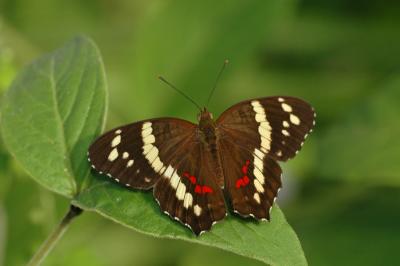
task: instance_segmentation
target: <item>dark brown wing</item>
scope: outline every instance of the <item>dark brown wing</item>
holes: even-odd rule
[[[294,157],[301,148],[305,139],[312,130],[315,123],[315,113],[312,107],[307,103],[300,99],[291,97],[277,96],[244,101],[233,106],[227,110],[218,118],[217,122],[218,130],[222,131],[225,137],[230,137],[239,145],[247,148],[251,150],[258,148],[264,153],[268,155],[275,160],[284,161]]]
[[[198,142],[184,148],[185,155],[182,155],[181,161],[172,163],[164,174],[164,176],[156,185],[154,189],[154,195],[163,210],[168,214],[192,229],[193,232],[198,235],[210,229],[214,223],[222,219],[226,216],[226,209],[224,200],[222,190],[218,185],[214,162],[212,161],[210,152],[206,149],[202,143]]]
[[[162,210],[189,227],[197,234],[205,230],[210,229],[213,223],[224,218],[226,212],[222,191],[216,184],[216,178],[209,159],[210,155],[202,147],[198,141],[197,134],[197,126],[187,121],[171,118],[162,118],[139,122],[113,129],[100,137],[90,146],[88,156],[93,168],[99,172],[107,175],[120,183],[132,188],[143,189],[149,189],[154,187],[154,195]]]
[[[94,169],[111,177],[117,181],[129,187],[140,189],[151,189],[161,176],[161,173],[166,170],[166,162],[162,160],[168,155],[175,154],[178,145],[183,145],[192,140],[196,128],[195,124],[182,120],[169,118],[156,119],[138,122],[113,129],[99,137],[90,147],[88,153],[88,157]]]
[[[236,144],[230,138],[221,138],[219,144],[221,160],[225,181],[225,189],[228,193],[234,211],[245,217],[250,216],[259,219],[270,219],[270,211],[278,192],[281,187],[281,169],[277,163],[256,148],[252,152],[246,148]]]
[[[217,120],[218,144],[225,181],[225,189],[229,194],[234,210],[243,216],[252,216],[258,219],[269,219],[269,211],[281,186],[281,170],[276,160],[285,161],[294,157],[301,148],[306,137],[313,127],[315,114],[312,107],[305,102],[297,98],[280,96],[257,99],[242,102],[233,106],[224,112]]]

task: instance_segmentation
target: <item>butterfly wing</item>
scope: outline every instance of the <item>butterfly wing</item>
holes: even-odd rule
[[[217,120],[217,125],[221,162],[225,180],[225,187],[230,197],[231,202],[235,211],[244,216],[253,216],[258,219],[269,219],[269,211],[281,186],[281,170],[276,161],[285,161],[294,157],[301,148],[306,137],[313,127],[315,114],[313,108],[307,103],[299,99],[291,97],[268,97],[242,102],[233,106],[224,112]]]
[[[239,145],[251,150],[258,147],[263,153],[276,160],[285,161],[294,157],[301,148],[306,138],[311,131],[315,123],[315,113],[313,109],[309,104],[299,98],[278,96],[280,97],[270,97],[245,101],[237,104],[225,111],[217,120],[218,129],[222,132],[225,137],[231,137]]]
[[[189,122],[183,120],[170,118],[156,119],[138,122],[113,129],[99,137],[90,147],[88,153],[88,157],[94,169],[101,173],[105,174],[119,182],[129,187],[140,189],[151,189],[161,176],[161,173],[166,170],[166,165],[160,160],[168,154],[176,152],[176,145],[182,146],[193,138],[196,126]]]
[[[281,169],[275,161],[264,154],[256,147],[253,152],[241,146],[237,145],[227,138],[221,138],[219,143],[221,162],[225,179],[225,189],[228,195],[232,206],[235,212],[245,217],[251,216],[258,219],[270,219],[270,211],[278,192],[281,187]]]
[[[198,140],[198,129],[196,125],[183,120],[171,118],[162,118],[137,122],[111,130],[100,137],[90,146],[88,156],[93,168],[100,173],[104,173],[118,182],[132,188],[141,189],[154,189],[153,193],[162,210],[189,227],[197,234],[210,228],[214,222],[224,218],[226,211],[222,191],[216,183],[216,178],[210,162],[209,155]]]
[[[163,210],[172,217],[189,227],[194,233],[198,235],[205,231],[209,230],[215,222],[223,219],[226,215],[226,209],[222,191],[217,182],[217,178],[215,169],[215,165],[210,152],[200,141],[184,149],[187,156],[182,156],[181,161],[173,162],[166,171],[163,178],[157,183],[154,189],[154,195]]]

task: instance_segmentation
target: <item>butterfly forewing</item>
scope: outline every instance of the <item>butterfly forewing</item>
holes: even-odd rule
[[[186,121],[172,118],[166,118],[162,119],[155,119],[147,121],[143,121],[116,128],[106,133],[95,141],[90,147],[88,156],[93,168],[100,172],[109,176],[121,183],[134,188],[144,189],[148,189],[154,186],[160,176],[161,171],[167,167],[161,161],[162,154],[174,149],[177,144],[186,141],[184,140],[194,133],[195,125]]]
[[[307,103],[297,98],[280,96],[278,97],[269,97],[245,101],[235,105],[228,109],[218,118],[217,122],[218,128],[223,134],[231,136],[238,145],[244,146],[251,150],[257,147],[264,153],[276,160],[285,161],[294,157],[301,148],[305,139],[313,127],[315,114],[313,108]]]
[[[212,170],[212,164],[208,167],[203,166],[208,163],[210,154],[205,151],[203,143],[199,142],[197,138],[198,128],[192,123],[182,120],[170,118],[163,118],[139,122],[113,129],[96,140],[90,147],[88,156],[93,168],[102,173],[107,175],[120,183],[132,188],[147,189],[154,187],[154,195],[163,211],[188,226],[197,234],[203,231],[209,230],[214,222],[225,217],[225,205],[221,188],[215,183],[216,177]]]

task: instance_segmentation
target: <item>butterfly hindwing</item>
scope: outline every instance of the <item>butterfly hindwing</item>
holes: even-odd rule
[[[180,162],[175,162],[168,167],[162,178],[156,185],[153,193],[160,205],[162,210],[172,217],[189,227],[197,235],[204,231],[209,230],[214,223],[224,218],[226,214],[226,210],[222,190],[216,182],[217,178],[215,171],[213,171],[213,165],[209,151],[205,150],[203,144],[198,142],[193,144],[185,150],[185,155],[182,155]]]
[[[225,179],[225,189],[230,199],[234,211],[245,217],[251,216],[257,219],[270,219],[270,210],[274,202],[281,185],[281,169],[275,161],[256,148],[251,151],[243,147],[236,145],[229,140],[225,138],[219,141],[220,149],[221,161]]]
[[[285,161],[294,157],[301,148],[305,139],[314,126],[315,113],[313,109],[309,104],[298,98],[278,96],[280,97],[270,97],[244,101],[233,106],[224,112],[217,120],[217,125],[222,135],[227,135],[240,145],[246,147],[251,150],[258,146],[261,151],[276,160]]]

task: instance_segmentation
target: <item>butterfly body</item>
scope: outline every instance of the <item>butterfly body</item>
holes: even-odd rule
[[[315,113],[310,105],[298,98],[277,96],[257,99],[241,102],[226,110],[218,119],[214,120],[212,114],[204,108],[198,116],[198,125],[176,118],[161,118],[142,121],[113,129],[97,139],[90,147],[88,157],[94,169],[111,177],[118,182],[133,189],[153,189],[153,194],[162,211],[186,225],[196,234],[209,230],[211,226],[226,216],[228,203],[234,212],[244,217],[252,217],[258,220],[269,220],[271,209],[281,185],[281,169],[277,161],[285,161],[295,156],[300,149],[305,138],[313,127]]]
[[[217,125],[213,118],[213,116],[208,110],[204,108],[198,116],[199,121],[198,132],[198,138],[204,147],[203,149],[207,149],[211,157],[213,166],[215,170],[219,187],[223,188],[224,184],[224,180],[222,171],[221,166],[221,160],[218,151],[218,130]]]

